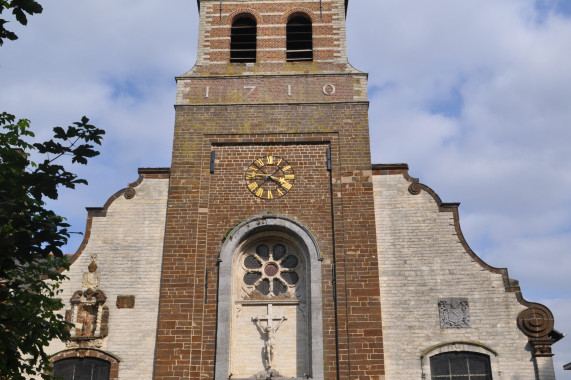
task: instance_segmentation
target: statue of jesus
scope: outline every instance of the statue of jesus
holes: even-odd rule
[[[269,373],[271,371],[273,364],[273,360],[275,353],[275,336],[277,331],[285,319],[285,316],[282,316],[278,324],[274,328],[272,319],[271,315],[266,317],[260,317],[253,319],[258,327],[266,337],[264,344],[264,352],[265,364]],[[262,320],[264,319],[267,321],[265,326],[263,325]]]

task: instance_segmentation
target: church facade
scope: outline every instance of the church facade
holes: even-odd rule
[[[431,188],[409,175],[407,164],[371,164],[366,76],[347,62],[345,28],[348,0],[225,1],[199,0],[199,45],[196,66],[177,78],[176,115],[171,168],[139,168],[139,178],[109,198],[103,207],[89,208],[85,239],[74,256],[62,296],[68,307],[61,312],[73,326],[69,342],[53,342],[49,348],[56,374],[66,379],[390,379],[555,379],[550,346],[562,337],[554,328],[553,315],[545,306],[527,301],[506,269],[488,266],[470,248],[461,233],[457,203],[444,203]]]

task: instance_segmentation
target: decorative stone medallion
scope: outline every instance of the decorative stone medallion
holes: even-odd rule
[[[446,298],[438,300],[438,306],[440,317],[440,324],[441,328],[466,328],[470,327],[470,321],[469,304],[467,298]]]
[[[531,307],[519,313],[517,321],[519,329],[527,336],[531,338],[544,338],[554,329],[554,321],[553,316],[549,310],[545,306],[538,304],[531,304]]]

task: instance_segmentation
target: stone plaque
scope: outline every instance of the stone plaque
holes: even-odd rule
[[[117,308],[121,309],[122,308],[134,308],[135,304],[135,296],[133,295],[126,295],[128,296],[122,295],[118,295],[117,298],[116,304]]]
[[[470,327],[469,303],[467,298],[445,298],[438,300],[438,305],[440,317],[440,324],[441,328],[466,328]]]

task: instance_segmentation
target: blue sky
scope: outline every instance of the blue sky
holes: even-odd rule
[[[373,163],[408,162],[411,174],[435,190],[445,202],[461,201],[460,218],[463,232],[474,251],[493,266],[507,267],[512,277],[520,280],[525,299],[546,304],[555,314],[556,328],[565,333],[571,332],[571,257],[569,253],[571,245],[571,76],[571,2],[567,0],[437,0],[429,2],[406,0],[351,0],[347,27],[349,62],[358,69],[369,73],[370,119]],[[30,119],[39,136],[48,136],[52,126],[68,124],[86,115],[107,132],[101,156],[79,171],[91,184],[73,192],[67,191],[52,207],[69,218],[75,230],[84,231],[87,206],[102,206],[109,196],[137,178],[137,167],[169,166],[174,120],[175,76],[184,73],[194,65],[197,40],[197,10],[195,1],[105,0],[90,2],[55,0],[44,4],[44,14],[32,17],[27,28],[18,27],[20,39],[0,47],[0,103],[5,110]],[[571,337],[554,345],[556,366],[560,378],[571,378],[561,370],[564,363],[571,362]],[[75,251],[81,239],[73,239],[68,250]]]

